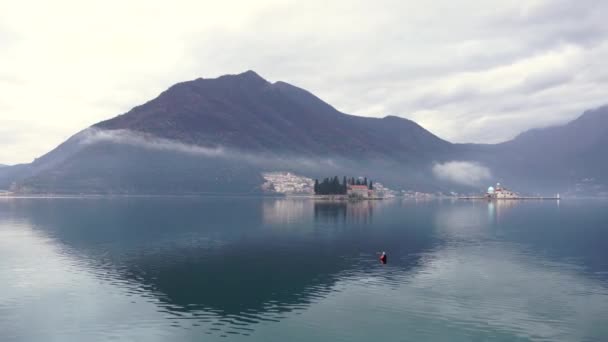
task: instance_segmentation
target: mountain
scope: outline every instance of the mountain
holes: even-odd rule
[[[608,105],[597,109],[587,111],[578,118],[564,125],[540,129],[534,129],[521,134],[513,140],[499,145],[501,149],[513,151],[519,154],[521,160],[532,166],[546,165],[563,171],[568,174],[575,174],[582,171],[591,176],[604,176],[608,163],[608,158],[603,157],[603,151],[608,145]]]
[[[563,125],[534,129],[522,133],[512,140],[503,143],[491,145],[475,144],[459,144],[455,159],[474,160],[489,167],[497,180],[504,180],[521,188],[528,189],[533,192],[547,193],[556,192],[572,192],[583,183],[587,183],[583,192],[587,194],[608,193],[608,158],[604,157],[604,151],[608,146],[608,105],[592,110],[588,110],[576,119]]]
[[[270,83],[251,70],[242,74],[222,76],[216,79],[199,79],[174,85],[155,99],[113,119],[98,123],[94,127],[107,130],[126,129],[189,144],[215,147],[220,146],[246,151],[280,153],[294,153],[316,157],[350,155],[361,157],[384,156],[407,158],[421,145],[430,150],[447,148],[450,144],[436,137],[412,121],[394,117],[380,119],[354,116],[341,113],[309,92],[283,82]]]
[[[518,170],[513,170],[512,174],[519,178],[526,177],[535,180],[548,187],[555,187],[559,184],[567,183],[573,186],[585,180],[592,182],[596,192],[604,192],[608,190],[605,186],[608,182],[608,159],[605,155],[605,151],[608,146],[608,105],[592,110],[586,111],[578,118],[564,125],[539,129],[534,129],[523,133],[511,141],[495,146],[499,152],[511,156],[506,159],[518,166]]]
[[[565,125],[527,131],[521,134],[513,140],[499,145],[499,149],[517,153],[519,160],[532,168],[551,168],[562,171],[558,174],[567,175],[584,175],[590,177],[603,177],[608,169],[608,159],[604,155],[604,151],[608,145],[608,105],[594,110],[587,111],[578,118]]]
[[[310,176],[323,177],[336,174],[373,175],[393,183],[424,183],[423,173],[418,171],[450,152],[452,144],[435,136],[412,121],[392,116],[381,118],[359,117],[342,113],[305,90],[282,82],[270,83],[252,71],[236,75],[228,75],[213,79],[198,79],[174,85],[154,99],[112,119],[101,122],[75,135],[52,151],[12,175],[0,177],[0,186],[10,186],[22,192],[101,193],[144,193],[259,192],[262,171],[284,170],[304,173]],[[403,177],[404,171],[411,176]]]
[[[439,138],[412,121],[394,116],[380,118],[360,117],[342,113],[307,91],[284,82],[270,83],[251,70],[237,75],[227,75],[212,79],[198,79],[174,85],[152,100],[116,117],[96,124],[76,134],[58,147],[31,163],[3,168],[0,172],[0,188],[9,188],[24,193],[98,193],[173,194],[202,193],[258,193],[263,182],[261,173],[267,171],[291,171],[311,177],[324,177],[336,175],[356,175],[367,176],[394,187],[427,191],[467,190],[483,188],[483,182],[504,181],[513,187],[542,192],[563,190],[585,179],[602,184],[606,184],[606,158],[601,158],[601,149],[607,146],[608,106],[586,112],[580,118],[562,126],[531,130],[506,143],[492,145],[470,144],[452,144]],[[484,178],[474,178],[471,169],[452,170],[449,161],[462,161],[487,171]],[[449,165],[441,174],[436,173],[436,166]]]

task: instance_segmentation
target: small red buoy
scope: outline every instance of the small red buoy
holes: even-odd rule
[[[380,260],[382,264],[386,264],[387,262],[387,256],[385,252],[382,252],[381,257],[380,255]]]

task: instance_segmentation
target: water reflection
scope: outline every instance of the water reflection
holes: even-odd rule
[[[501,207],[484,202],[415,202],[385,201],[348,203],[321,202],[299,199],[212,199],[21,200],[0,202],[0,323],[0,338],[10,334],[34,341],[52,335],[58,340],[88,340],[87,333],[97,334],[103,340],[119,336],[126,339],[165,340],[197,340],[209,333],[211,339],[223,336],[269,341],[296,340],[354,340],[395,339],[464,341],[493,339],[582,340],[603,336],[601,317],[608,315],[606,250],[600,246],[606,237],[605,224],[608,220],[602,208],[554,206],[543,203],[522,203]],[[375,252],[387,250],[390,263],[380,266]],[[27,328],[19,317],[25,315],[32,317]],[[47,308],[55,308],[53,318],[45,314]]]
[[[166,319],[156,311],[157,306],[152,295],[139,290],[137,285],[126,281],[109,269],[92,268],[86,258],[34,228],[31,222],[22,217],[9,218],[3,214],[0,223],[0,286],[2,295],[0,297],[0,340],[5,341],[83,340],[106,340],[119,337],[123,339],[137,339],[145,329],[148,341],[162,341],[162,327],[149,323]]]
[[[488,210],[488,217],[492,223],[500,223],[504,218],[504,216],[508,215],[511,210],[518,205],[524,201],[520,200],[505,200],[485,201],[482,202],[487,202]]]
[[[382,204],[381,202],[377,201],[314,201],[314,214],[315,220],[330,223],[359,223],[368,224],[373,222],[373,218],[374,208]]]
[[[273,199],[264,199],[262,206],[264,223],[276,225],[283,224],[288,224],[298,222],[302,220],[310,220],[312,209],[314,202],[307,198]]]
[[[200,327],[217,334],[250,334],[253,325],[263,322],[278,322],[290,313],[300,311],[336,291],[336,283],[341,280],[382,271],[374,268],[377,262],[375,251],[383,249],[398,251],[401,245],[411,244],[409,251],[420,251],[430,239],[407,238],[408,232],[399,234],[404,242],[396,243],[390,231],[375,231],[366,229],[353,232],[348,229],[334,229],[326,224],[336,219],[346,222],[369,222],[372,208],[367,205],[337,206],[321,203],[285,200],[249,200],[233,201],[218,199],[201,201],[148,199],[144,200],[115,199],[111,200],[22,200],[8,209],[14,223],[17,218],[26,218],[28,227],[51,245],[58,244],[78,261],[79,266],[94,277],[112,286],[127,288],[128,295],[154,298],[160,314],[177,326]],[[392,266],[415,267],[416,257],[400,264],[397,252]],[[298,218],[308,211],[309,218],[314,217],[316,223]],[[274,225],[289,225],[289,229],[269,229]],[[363,240],[369,246],[360,246]]]
[[[263,216],[265,224],[280,225],[288,225],[305,221],[309,222],[313,217],[315,221],[329,223],[357,223],[368,224],[373,222],[373,214],[375,209],[377,209],[388,201],[341,201],[315,200],[300,198],[288,198],[286,199],[268,199],[263,201]]]

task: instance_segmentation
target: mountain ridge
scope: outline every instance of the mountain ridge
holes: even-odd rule
[[[468,187],[439,179],[433,175],[434,165],[454,161],[467,161],[487,167],[495,178],[531,189],[556,189],[579,178],[592,176],[606,182],[601,173],[608,170],[607,162],[592,157],[608,144],[608,105],[587,112],[568,124],[526,131],[510,141],[498,144],[453,144],[438,137],[413,121],[392,115],[381,118],[362,117],[343,113],[306,90],[281,81],[271,83],[251,70],[243,73],[208,79],[200,78],[175,84],[151,100],[111,119],[102,121],[76,134],[48,153],[27,164],[4,168],[0,175],[0,188],[9,186],[22,192],[81,193],[158,193],[257,192],[262,180],[260,174],[265,171],[282,170],[304,173],[312,177],[323,177],[334,174],[354,174],[369,175],[395,187],[434,191],[450,189],[463,191]],[[564,136],[568,137],[567,147],[559,142]],[[586,170],[585,165],[593,165],[593,172]],[[97,139],[100,132],[105,132],[102,139]]]
[[[448,143],[429,132],[411,120],[393,117],[383,119],[362,117],[341,113],[333,107],[307,91],[284,82],[269,83],[251,70],[242,74],[223,76],[213,79],[197,79],[176,84],[156,98],[121,115],[94,125],[103,129],[129,129],[197,145],[212,146],[220,145],[247,150],[277,151],[285,148],[290,152],[324,154],[326,144],[337,136],[345,142],[335,152],[344,153],[353,148],[360,153],[364,151],[370,140],[367,136],[376,134],[374,130],[381,130],[395,124],[416,132],[416,139],[422,139],[428,136],[428,143],[439,145]],[[297,139],[299,147],[289,143]],[[383,147],[375,146],[377,150]]]

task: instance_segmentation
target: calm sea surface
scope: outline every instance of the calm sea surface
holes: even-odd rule
[[[447,201],[414,202],[400,199],[357,203],[316,202],[308,199],[198,198],[14,199],[0,199],[0,341],[388,341],[608,341],[608,201],[497,202]],[[376,252],[388,252],[388,265],[379,264]]]

